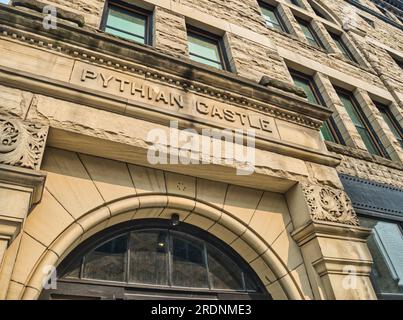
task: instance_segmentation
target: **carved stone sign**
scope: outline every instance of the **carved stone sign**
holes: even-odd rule
[[[229,127],[247,130],[248,129],[255,129],[258,133],[272,137],[279,138],[277,127],[273,118],[245,107],[244,108],[228,103],[224,103],[201,94],[200,95],[180,89],[176,87],[138,77],[133,76],[120,72],[94,66],[80,62],[76,62],[72,75],[71,82],[89,88],[125,98],[132,102],[146,103],[155,107],[155,110],[167,110],[191,116],[200,119],[208,120],[208,123],[216,123],[225,128]]]
[[[40,167],[48,133],[48,127],[38,124],[27,122],[23,122],[22,119],[10,117],[9,115],[0,114],[0,163],[15,166],[38,170]]]
[[[322,221],[326,221],[358,226],[359,222],[350,200],[346,193],[342,190],[337,189],[326,186],[308,185],[302,184],[303,191],[313,220]]]

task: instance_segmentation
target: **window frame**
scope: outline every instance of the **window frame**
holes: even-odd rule
[[[189,33],[197,36],[196,37],[208,39],[213,41],[217,43],[218,50],[222,69],[219,69],[208,65],[201,62],[195,61],[190,58],[191,54],[189,49],[189,58],[193,61],[202,65],[219,70],[232,72],[228,58],[224,42],[223,37],[193,26],[186,24],[187,37],[188,38]],[[201,58],[206,59],[207,58],[201,56],[195,55]],[[216,63],[217,62],[211,59],[207,59],[211,61]],[[187,38],[188,43],[190,42]]]
[[[290,33],[287,27],[278,11],[278,8],[275,6],[269,4],[262,1],[258,1],[258,3],[263,19],[264,17],[265,22],[265,26],[268,28],[287,33]],[[263,15],[262,7],[268,10],[272,11],[276,18],[278,22],[280,29],[274,28],[276,27],[271,27],[267,25],[267,21],[264,14]]]
[[[313,45],[306,36],[304,32],[303,33],[304,36],[309,45],[317,48],[326,51],[324,44],[316,32],[313,28],[310,21],[305,20],[302,18],[295,16],[295,18],[299,25],[301,25],[306,26],[310,33],[313,37],[317,45]]]
[[[387,159],[391,159],[389,155],[386,151],[378,136],[370,123],[361,107],[352,92],[342,88],[335,86],[333,86],[338,96],[343,95],[348,98],[351,102],[354,109],[358,115],[367,132],[368,132],[372,143],[379,153],[379,155],[374,156],[379,156]],[[344,104],[342,103],[343,107],[345,108]],[[357,126],[353,123],[355,128]],[[368,149],[366,151],[370,153]],[[357,132],[359,130],[356,128]],[[352,120],[350,116],[351,122]]]
[[[319,105],[326,107],[326,104],[322,96],[316,83],[312,77],[303,73],[297,71],[292,69],[289,69],[290,74],[294,82],[294,77],[299,78],[305,81],[307,81]],[[336,125],[335,120],[334,122],[333,116],[330,116],[330,118],[326,120],[326,122],[331,133],[335,143],[343,145],[345,144],[344,139],[343,139],[339,130]]]
[[[394,128],[400,136],[400,139],[396,136],[392,130],[391,130],[393,135],[395,136],[399,143],[402,149],[403,149],[403,130],[399,123],[391,111],[389,106],[383,104],[376,101],[373,101],[373,102],[380,112],[385,114]],[[389,126],[388,122],[387,125]]]
[[[153,40],[153,12],[147,10],[142,8],[126,2],[122,2],[115,0],[106,0],[100,26],[100,30],[108,34],[105,30],[107,26],[107,22],[109,13],[111,7],[116,7],[121,10],[126,11],[128,14],[133,13],[139,15],[144,16],[146,21],[145,26],[144,44],[143,43],[128,39],[117,36],[118,38],[126,41],[130,41],[137,44],[141,45],[148,45],[153,46]]]
[[[355,63],[358,64],[358,61],[354,55],[348,47],[343,39],[341,34],[338,34],[328,30],[328,32],[330,36],[338,48],[342,53],[344,57],[350,61]],[[338,43],[340,46],[340,47],[337,45]]]
[[[80,286],[87,287],[93,286],[101,288],[109,288],[118,287],[124,290],[144,290],[158,294],[159,290],[165,294],[188,293],[194,294],[198,293],[210,296],[214,295],[235,296],[246,298],[248,297],[260,299],[264,298],[271,299],[270,294],[251,266],[233,249],[226,244],[220,239],[197,227],[182,222],[177,226],[173,227],[167,219],[143,219],[121,223],[104,230],[93,236],[82,243],[67,256],[58,267],[58,282],[68,286],[72,286],[76,284]],[[166,285],[160,285],[136,283],[128,282],[130,259],[129,251],[130,237],[131,232],[154,229],[159,230],[163,229],[169,232],[178,232],[197,239],[202,243],[211,245],[228,256],[257,286],[259,290],[256,292],[248,291],[245,285],[245,291],[226,289],[220,289],[210,288],[210,276],[207,262],[207,278],[209,283],[209,287],[205,288],[185,287]],[[125,265],[125,282],[80,278],[83,274],[84,262],[84,257],[100,246],[124,235],[127,236],[127,257]],[[80,264],[80,273],[79,278],[66,278],[67,272],[78,260]],[[52,290],[46,290],[42,296],[46,296],[52,294]],[[172,255],[172,243],[169,244],[167,249]],[[168,237],[169,243],[174,237]],[[172,260],[169,256],[167,260]],[[171,277],[170,273],[167,277]]]

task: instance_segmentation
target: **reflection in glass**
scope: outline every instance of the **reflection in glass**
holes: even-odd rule
[[[187,238],[173,234],[172,239],[172,283],[176,286],[187,287],[208,288],[207,270],[206,269],[204,255],[203,243],[194,239]]]
[[[149,231],[135,232],[131,233],[130,242],[130,254],[129,277],[129,282],[159,285],[168,285],[168,244],[167,237],[168,235],[166,231],[159,231]]]
[[[93,279],[100,279],[110,281],[118,281],[120,282],[125,281],[125,265],[127,246],[127,236],[125,235],[114,239],[100,246],[95,249],[85,257],[84,266],[84,278]]]
[[[219,251],[211,245],[207,245],[208,260],[209,274],[212,284],[212,288],[218,289],[222,289],[243,290],[244,288],[241,269],[226,255]]]
[[[188,35],[188,39],[189,53],[191,59],[198,62],[220,69],[223,69],[218,41],[202,36],[198,34],[190,33],[189,31]]]
[[[368,244],[374,263],[372,270],[375,286],[381,295],[392,295],[399,296],[403,300],[403,234],[398,224],[385,222],[373,219],[360,217],[360,221],[362,226],[372,229],[372,234],[368,239]]]
[[[147,21],[147,17],[134,12],[128,11],[115,7],[109,8],[108,16],[106,24],[105,31],[109,33],[126,39],[135,41],[141,43],[145,44],[145,38]]]

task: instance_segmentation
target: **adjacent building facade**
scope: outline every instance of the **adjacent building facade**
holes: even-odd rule
[[[0,299],[229,299],[400,299],[403,294],[403,42],[402,5],[400,1],[358,0],[230,0],[66,0],[14,1],[0,3]]]

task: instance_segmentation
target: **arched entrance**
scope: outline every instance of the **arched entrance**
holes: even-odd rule
[[[232,248],[216,237],[201,229],[183,222],[174,226],[168,219],[142,219],[115,225],[94,235],[82,243],[62,261],[58,268],[57,290],[43,290],[40,299],[239,299],[271,299],[260,279],[251,268]]]

